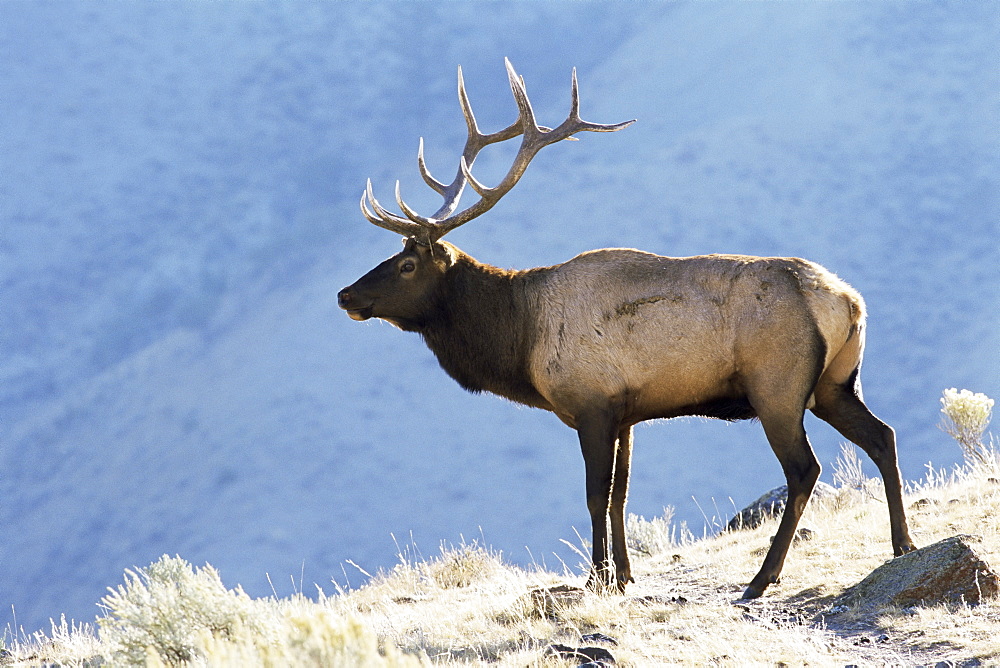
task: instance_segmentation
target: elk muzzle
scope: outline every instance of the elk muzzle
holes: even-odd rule
[[[359,299],[352,291],[351,286],[343,289],[338,294],[338,305],[347,312],[348,316],[354,320],[363,321],[372,317],[373,309],[373,304],[369,303],[367,304],[359,303]]]

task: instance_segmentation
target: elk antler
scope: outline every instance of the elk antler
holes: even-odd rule
[[[421,244],[430,245],[450,231],[489,210],[516,184],[537,152],[545,146],[566,139],[579,131],[613,132],[633,124],[634,120],[608,125],[585,122],[580,118],[578,87],[575,67],[572,74],[571,108],[568,116],[555,130],[537,125],[522,78],[517,74],[509,60],[505,59],[510,85],[520,113],[517,121],[508,127],[492,134],[482,134],[479,130],[466,93],[461,66],[458,70],[458,96],[468,128],[468,137],[460,161],[458,173],[450,184],[446,185],[431,177],[424,160],[422,137],[418,148],[418,167],[425,182],[444,198],[444,203],[433,215],[426,217],[419,215],[403,201],[398,180],[396,184],[396,201],[405,218],[390,212],[380,205],[374,196],[370,178],[361,199],[361,211],[371,223],[413,239]],[[511,167],[500,183],[491,188],[482,184],[471,174],[471,167],[479,152],[488,145],[513,138],[522,134],[522,142]],[[466,183],[481,197],[474,205],[455,213]]]

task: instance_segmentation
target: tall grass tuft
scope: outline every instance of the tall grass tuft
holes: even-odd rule
[[[629,514],[626,519],[626,542],[629,549],[638,553],[649,556],[657,556],[694,539],[685,522],[678,525],[673,523],[674,508],[667,506],[663,510],[663,515],[649,520],[634,514]]]
[[[881,478],[870,478],[864,473],[861,459],[858,454],[858,450],[852,443],[841,443],[841,451],[834,464],[833,477],[834,484],[838,489],[838,496],[845,498],[858,493],[868,498],[877,499],[883,495],[883,484]]]

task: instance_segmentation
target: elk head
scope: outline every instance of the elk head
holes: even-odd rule
[[[423,180],[445,200],[432,216],[421,216],[405,203],[400,194],[400,183],[396,182],[396,200],[403,217],[388,211],[375,198],[370,179],[360,203],[362,213],[373,224],[406,237],[403,251],[380,264],[338,295],[339,305],[356,321],[378,316],[405,329],[418,329],[436,305],[436,288],[459,252],[452,245],[439,241],[445,234],[489,210],[517,183],[532,159],[543,147],[564,140],[576,140],[572,135],[580,131],[613,132],[628,126],[635,120],[609,125],[585,122],[580,118],[578,87],[575,68],[572,77],[570,114],[560,125],[553,129],[537,125],[523,80],[505,58],[510,86],[519,111],[518,119],[505,129],[487,135],[480,132],[469,102],[460,67],[458,71],[458,96],[468,130],[468,137],[460,159],[458,172],[450,184],[441,183],[429,173],[424,158],[422,137],[418,149],[418,167]],[[522,136],[520,147],[507,174],[495,187],[487,187],[472,175],[471,168],[479,152],[488,145],[517,137]],[[470,207],[456,212],[463,192],[467,184],[480,196]]]
[[[412,331],[421,329],[425,320],[438,309],[439,293],[436,289],[445,273],[454,261],[453,247],[443,242],[436,242],[431,246],[421,244],[411,238],[406,238],[402,251],[379,264],[351,286],[341,291],[338,296],[339,304],[353,320],[363,321],[375,317],[384,319],[403,330]]]

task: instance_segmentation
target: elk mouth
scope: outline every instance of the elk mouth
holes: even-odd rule
[[[356,321],[364,321],[371,318],[373,313],[373,307],[371,306],[361,308],[356,308],[346,309],[347,315],[352,319]]]

